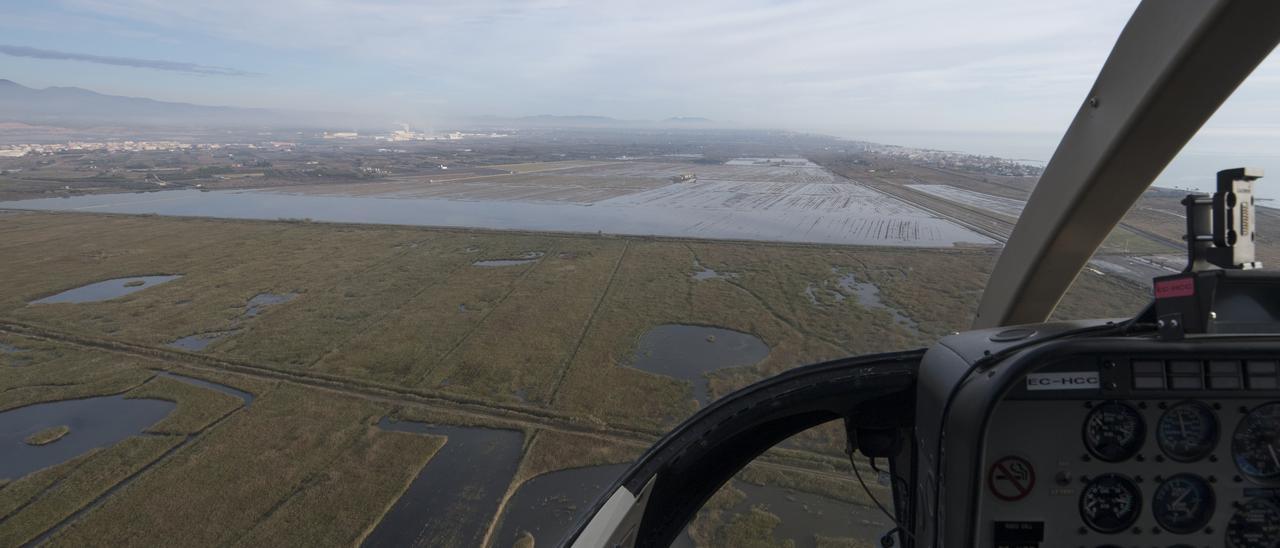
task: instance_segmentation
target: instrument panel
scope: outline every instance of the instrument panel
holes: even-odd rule
[[[984,431],[978,517],[978,546],[1025,548],[1048,546],[1094,547],[1162,546],[1264,548],[1280,547],[1280,359],[1220,356],[1088,355],[1061,358],[1024,376],[1023,381],[996,403]]]

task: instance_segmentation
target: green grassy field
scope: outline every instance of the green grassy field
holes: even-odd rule
[[[847,355],[922,346],[967,324],[993,258],[987,250],[911,250],[688,242],[321,225],[31,213],[0,219],[1,247],[11,259],[0,266],[9,288],[0,297],[0,316],[33,325],[157,347],[192,334],[239,330],[205,349],[204,353],[278,369],[386,385],[401,389],[554,409],[638,427],[667,427],[695,409],[687,384],[627,368],[635,341],[649,328],[668,323],[718,326],[754,334],[772,349],[758,366],[714,374],[713,394],[720,395],[751,381],[806,363]],[[181,274],[183,278],[117,299],[98,303],[27,305],[27,301],[103,279],[157,273]],[[1094,315],[1115,316],[1133,313],[1145,298],[1124,282],[1085,274],[1078,283],[1087,299],[1068,297],[1062,310],[1074,313],[1078,301]],[[878,287],[883,307],[867,307],[838,291],[838,277],[848,274]],[[300,297],[246,319],[244,306],[255,294],[291,292]],[[546,254],[530,264],[492,268],[470,266],[476,260],[515,257],[532,250]],[[736,277],[693,280],[694,262]],[[892,321],[891,307],[912,320],[914,327]]]
[[[0,353],[0,412],[34,403],[109,394],[174,401],[175,411],[140,435],[0,486],[0,545],[27,542],[89,506],[49,539],[55,545],[351,544],[363,539],[443,441],[439,438],[383,431],[374,425],[382,415],[429,422],[521,429],[526,448],[507,496],[530,477],[565,468],[628,461],[658,435],[698,409],[690,384],[630,367],[638,338],[654,326],[672,323],[723,327],[755,335],[771,348],[757,365],[713,372],[709,378],[712,397],[799,365],[848,355],[920,347],[967,325],[994,258],[990,249],[902,249],[758,244],[314,224],[51,213],[0,215],[0,342],[20,350]],[[841,470],[839,427],[825,426],[805,434],[738,478],[749,483],[776,484],[867,504],[850,478],[834,480],[828,475]],[[1059,309],[1064,316],[1129,316],[1146,301],[1144,289],[1121,279],[1085,272]],[[30,301],[98,280],[176,273],[183,277],[116,299],[95,303],[30,305]],[[704,517],[698,538],[712,545],[751,541],[771,529],[769,512]],[[168,369],[242,389],[257,396],[251,407],[225,394],[155,374]],[[231,331],[198,354],[165,347],[180,336]],[[298,297],[249,316],[246,303],[260,293],[296,293]],[[472,266],[476,260],[514,258],[533,250],[544,254],[532,263],[492,268]],[[874,286],[879,303],[863,303],[843,285],[849,277]],[[697,280],[695,262],[726,277]]]

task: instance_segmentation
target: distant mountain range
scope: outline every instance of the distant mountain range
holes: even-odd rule
[[[42,89],[30,88],[6,79],[0,79],[0,121],[73,126],[99,125],[192,126],[226,127],[231,126],[264,126],[297,123],[305,120],[298,114],[262,109],[199,105],[103,94],[77,87],[50,87]]]
[[[664,122],[682,124],[713,124],[714,122],[708,118],[700,117],[685,117],[671,117],[664,120]]]
[[[312,128],[359,127],[371,129],[388,127],[391,121],[357,120],[349,115],[220,106],[210,106],[104,94],[77,87],[50,87],[42,89],[31,88],[6,79],[0,79],[0,121],[65,127],[122,126],[245,128]],[[457,120],[468,125],[513,128],[602,128],[713,127],[715,122],[701,117],[674,117],[659,121],[618,119],[604,116],[583,116],[537,115],[520,117],[504,117],[484,116]]]

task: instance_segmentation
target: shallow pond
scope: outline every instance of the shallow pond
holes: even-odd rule
[[[520,431],[450,426],[440,426],[408,421],[394,421],[384,418],[377,425],[386,430],[448,437],[445,445],[434,455],[365,540],[362,546],[479,546],[515,471],[522,453],[523,435]]]
[[[204,350],[210,345],[224,338],[238,334],[243,330],[238,327],[244,321],[259,315],[268,307],[288,302],[300,295],[298,293],[290,292],[281,294],[265,293],[258,294],[249,299],[245,306],[245,310],[240,317],[233,320],[228,329],[198,333],[178,338],[168,343],[167,346],[191,352],[200,352]]]
[[[841,274],[838,270],[833,268],[833,273],[840,274],[837,285],[846,292],[855,296],[859,304],[867,308],[874,308],[887,311],[895,322],[913,331],[918,331],[918,323],[904,314],[900,310],[885,303],[880,294],[880,289],[874,283],[858,281],[852,273]]]
[[[23,355],[28,350],[6,343],[0,342],[0,363],[8,363],[8,365],[15,367],[21,367],[31,364],[31,358]]]
[[[263,312],[267,307],[288,302],[297,297],[298,293],[289,292],[281,294],[265,293],[261,293],[251,298],[248,302],[243,317],[248,318],[255,317]]]
[[[109,446],[129,436],[138,434],[167,415],[176,406],[173,402],[151,399],[127,399],[118,395],[35,404],[0,413],[0,478],[16,479],[34,471],[70,460],[94,448]],[[30,435],[49,428],[66,425],[71,431],[58,441],[42,446],[30,446],[24,440]]]
[[[180,275],[161,275],[157,276],[143,276],[112,279],[94,283],[72,289],[33,301],[31,304],[69,303],[81,303],[103,301],[121,297],[153,286],[180,278]]]
[[[737,278],[739,274],[730,272],[722,273],[705,266],[695,259],[694,263],[695,271],[690,275],[694,280],[703,281],[713,279],[726,279]]]
[[[500,267],[520,265],[531,263],[536,261],[544,255],[544,252],[532,251],[523,254],[517,258],[502,259],[484,260],[473,262],[472,265],[479,267]]]
[[[255,397],[252,393],[234,388],[226,385],[164,371],[159,371],[157,375],[167,377],[182,382],[218,391],[243,400],[245,406],[247,407],[254,401]]]
[[[567,534],[575,523],[626,469],[627,464],[577,468],[552,472],[535,477],[522,484],[507,502],[501,520],[493,538],[493,547],[506,548],[513,545],[523,531],[533,535],[537,546],[553,546]]]
[[[665,324],[653,328],[641,336],[629,366],[649,372],[667,376],[692,383],[695,397],[700,404],[706,405],[709,396],[707,374],[718,369],[749,366],[758,363],[768,356],[770,349],[761,339],[749,334],[722,328],[677,324]]]

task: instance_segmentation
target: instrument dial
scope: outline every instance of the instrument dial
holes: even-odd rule
[[[1215,509],[1215,497],[1212,487],[1202,478],[1193,474],[1179,474],[1168,478],[1153,492],[1152,511],[1157,522],[1165,529],[1171,532],[1183,534],[1193,532],[1206,526],[1212,517]]]
[[[1158,445],[1169,458],[1181,462],[1192,462],[1203,458],[1213,451],[1217,443],[1219,432],[1217,420],[1212,410],[1205,404],[1193,401],[1186,401],[1174,405],[1164,412],[1157,425],[1156,434]]]
[[[1137,485],[1129,478],[1119,474],[1103,474],[1088,483],[1081,493],[1079,503],[1079,511],[1084,521],[1091,529],[1103,533],[1115,533],[1128,528],[1135,522],[1140,513],[1142,505],[1142,495]]]
[[[1280,506],[1268,500],[1261,498],[1254,498],[1238,509],[1229,521],[1226,535],[1227,545],[1231,548],[1274,548],[1280,544]]]
[[[1243,474],[1255,480],[1266,482],[1280,479],[1280,402],[1273,402],[1256,407],[1242,419],[1235,430],[1232,441],[1232,455],[1236,465]]]
[[[1141,447],[1145,438],[1145,424],[1140,413],[1130,405],[1116,401],[1106,401],[1094,407],[1086,417],[1083,435],[1085,444],[1090,453],[1099,459],[1108,462],[1118,462],[1131,458]]]

